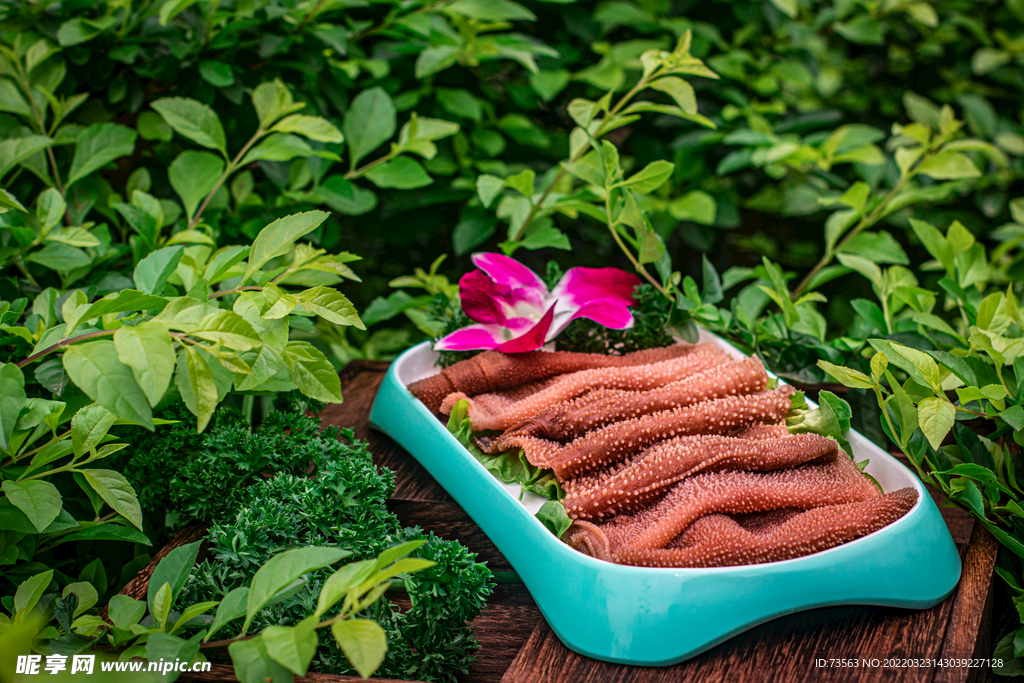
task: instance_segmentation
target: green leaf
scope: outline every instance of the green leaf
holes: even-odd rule
[[[416,161],[406,156],[399,156],[391,161],[374,167],[365,174],[367,178],[380,188],[412,189],[430,185],[433,181],[421,165]]]
[[[77,309],[74,316],[66,316],[67,327],[64,333],[65,338],[69,337],[71,333],[80,323],[109,314],[118,313],[144,311],[164,308],[169,301],[162,297],[143,293],[137,290],[125,289],[108,295],[94,302],[84,309]]]
[[[152,612],[157,593],[162,585],[168,585],[170,597],[172,604],[183,588],[194,566],[203,541],[197,541],[173,549],[158,563],[151,576],[148,584],[147,601]]]
[[[51,229],[59,224],[63,217],[66,209],[66,203],[59,191],[54,188],[49,188],[40,194],[37,200],[37,220],[39,224],[38,230],[42,233],[48,233]],[[85,246],[97,246],[98,242],[94,244]]]
[[[203,80],[217,88],[225,88],[229,87],[235,83],[235,77],[230,65],[220,61],[212,60],[205,60],[199,63],[199,73]]]
[[[862,45],[881,45],[884,41],[884,31],[882,25],[868,13],[864,13],[849,22],[837,23],[833,25],[836,32],[851,42]]]
[[[253,105],[256,110],[261,127],[266,128],[283,117],[304,107],[303,103],[294,103],[290,91],[278,78],[273,81],[261,84],[253,92],[252,97]]]
[[[543,101],[548,102],[564,90],[571,80],[571,76],[570,72],[560,68],[560,70],[531,72],[528,78],[530,85],[541,98]],[[458,110],[452,113],[458,113]]]
[[[278,162],[288,161],[297,158],[303,158],[315,155],[314,150],[303,140],[297,136],[285,133],[274,133],[262,141],[248,152],[240,164],[244,166],[259,160]]]
[[[295,114],[287,117],[276,124],[271,128],[271,132],[288,133],[297,133],[314,140],[326,143],[340,143],[344,141],[344,136],[334,125],[325,119],[318,117]]]
[[[202,432],[207,425],[219,401],[218,390],[210,366],[202,353],[189,345],[179,352],[175,377],[175,382],[183,401],[190,412],[197,416],[197,432]]]
[[[134,599],[126,595],[118,594],[112,596],[108,604],[108,615],[115,627],[126,630],[140,621],[146,612],[147,606],[146,602]]]
[[[293,582],[311,571],[329,566],[348,556],[350,552],[339,548],[308,546],[284,551],[269,559],[253,576],[247,598],[246,618],[241,633],[247,632],[248,628],[257,612],[270,602],[273,597]]]
[[[288,343],[283,353],[283,357],[290,378],[302,393],[318,400],[330,403],[338,403],[342,402],[340,382],[337,372],[323,353],[307,342],[293,341]]]
[[[95,20],[80,18],[71,19],[61,24],[57,32],[57,40],[62,47],[68,47],[90,41],[115,24],[117,19],[113,16],[108,16],[101,19]]]
[[[236,350],[245,351],[262,345],[262,341],[252,325],[234,311],[222,310],[205,316],[191,332],[191,336],[222,344]]]
[[[115,348],[121,362],[130,367],[138,384],[145,394],[151,406],[156,406],[165,394],[175,370],[176,360],[173,341],[166,326],[154,323],[145,322],[133,327],[122,327],[115,332],[114,339]]]
[[[18,138],[3,140],[0,144],[0,179],[18,164],[40,151],[52,145],[53,141],[50,137],[30,135]]]
[[[318,643],[316,628],[317,619],[313,617],[302,620],[295,627],[275,626],[269,626],[261,633],[268,655],[273,659],[297,675],[304,676],[315,653]]]
[[[153,583],[151,579],[151,586],[159,586],[150,601],[150,609],[151,615],[161,630],[165,628],[169,615],[173,600],[169,583],[165,582],[161,583]]]
[[[248,267],[242,281],[247,281],[265,264],[272,259],[285,254],[292,249],[296,241],[316,228],[328,218],[329,214],[321,211],[310,211],[281,218],[273,222],[260,231],[253,243],[250,253]]]
[[[449,45],[438,45],[428,47],[421,51],[415,63],[414,70],[415,78],[420,79],[443,70],[455,64],[462,51],[460,47]]]
[[[943,398],[929,397],[921,401],[918,406],[918,419],[921,430],[932,447],[937,450],[941,445],[944,438],[952,428],[954,423],[956,410],[953,404]]]
[[[858,272],[869,280],[875,288],[876,292],[880,292],[884,290],[885,282],[880,268],[874,263],[862,257],[851,254],[837,253],[837,260],[844,266]]]
[[[672,201],[667,208],[671,216],[677,220],[689,220],[705,225],[714,225],[717,214],[717,205],[713,197],[701,190],[694,190]]]
[[[213,635],[228,623],[245,615],[249,588],[248,586],[240,586],[230,591],[221,601],[214,618],[204,638],[204,642],[209,641]]]
[[[67,183],[68,187],[95,171],[118,158],[131,155],[134,151],[137,132],[119,124],[104,123],[94,125],[81,132],[76,139],[75,151]]]
[[[26,101],[12,81],[5,79],[0,79],[0,111],[13,113],[26,117],[32,117],[33,113],[29,103]]]
[[[978,177],[981,173],[969,158],[963,154],[955,151],[946,150],[940,152],[934,156],[923,161],[917,166],[916,173],[927,175],[933,178],[942,180]]]
[[[20,482],[12,480],[7,480],[2,483],[2,489],[12,504],[23,512],[39,533],[43,532],[58,516],[62,508],[62,499],[61,495],[55,486],[46,481],[38,479]]]
[[[90,398],[117,416],[125,418],[152,431],[154,427],[151,410],[145,395],[137,383],[130,368],[119,361],[113,341],[99,340],[75,344],[68,347],[62,359],[64,367],[72,381]]]
[[[24,375],[20,368],[14,363],[0,364],[0,449],[11,451],[11,439],[20,414],[27,404]]]
[[[61,595],[65,598],[74,593],[78,599],[78,604],[74,611],[74,616],[78,616],[98,603],[99,598],[98,593],[95,588],[88,582],[81,581],[71,583],[64,587]]]
[[[29,213],[27,209],[23,206],[13,194],[2,188],[0,188],[0,213],[3,213],[3,210],[17,210],[25,213]]]
[[[386,655],[388,647],[385,633],[382,627],[374,621],[366,619],[348,619],[331,624],[332,633],[348,660],[360,675],[365,678],[370,677],[378,668]]]
[[[389,95],[381,87],[374,87],[362,92],[354,98],[345,117],[343,125],[344,135],[348,142],[351,167],[355,168],[359,160],[391,138],[396,128],[396,109]]]
[[[839,249],[840,253],[856,255],[874,263],[884,263],[909,264],[909,259],[899,243],[886,231],[878,232],[862,232],[853,236]]]
[[[535,515],[550,532],[554,534],[557,538],[561,538],[564,533],[572,525],[572,520],[567,514],[564,506],[560,501],[554,500],[549,500],[544,503]]]
[[[798,4],[797,0],[772,0],[772,4],[776,6],[781,11],[791,18],[796,18],[798,11]]]
[[[267,652],[266,647],[261,637],[257,637],[249,640],[232,642],[228,649],[233,664],[235,674],[240,683],[292,683],[294,679],[294,674],[273,660]]]
[[[366,329],[355,308],[347,298],[335,289],[321,286],[301,292],[298,298],[306,310],[338,325],[350,325],[362,329]]]
[[[1024,409],[1020,406],[1013,406],[999,413],[999,417],[1011,427],[1014,431],[1018,431],[1024,430]]]
[[[643,169],[625,180],[616,183],[616,187],[629,188],[638,193],[645,194],[653,191],[666,182],[674,170],[674,163],[660,160],[649,164]]]
[[[104,407],[96,404],[90,404],[78,410],[72,418],[71,429],[72,450],[76,456],[80,456],[100,444],[118,418]]]
[[[495,198],[505,186],[505,180],[495,176],[484,174],[477,177],[477,191],[481,201],[485,208],[489,207]]]
[[[119,472],[103,469],[82,469],[76,471],[84,476],[87,482],[113,510],[124,517],[141,531],[143,522],[141,509],[135,491],[129,482]]]
[[[14,598],[14,610],[15,614],[24,610],[28,613],[36,606],[53,579],[53,569],[34,575],[27,579],[20,584],[17,589]]]
[[[374,571],[377,567],[378,561],[371,559],[349,563],[339,569],[328,577],[322,585],[314,615],[319,618],[345,596],[349,589],[360,586]]]
[[[175,97],[156,100],[151,105],[175,131],[202,146],[220,151],[225,156],[227,155],[225,134],[221,123],[215,112],[205,104],[186,98]]]
[[[224,161],[212,153],[191,150],[187,150],[178,155],[168,168],[168,174],[171,185],[182,200],[187,218],[190,222],[199,204],[214,188],[224,172],[225,165]]]
[[[952,273],[954,269],[954,256],[953,251],[945,237],[937,228],[925,222],[911,218],[909,222],[915,234],[931,255],[943,265],[947,272]]]
[[[150,253],[136,265],[133,276],[136,287],[145,294],[156,294],[162,291],[169,278],[175,271],[185,250],[184,246],[177,245],[160,249]]]
[[[668,94],[683,111],[691,115],[695,115],[698,113],[695,93],[693,87],[686,81],[673,75],[655,80],[648,87]]]
[[[445,11],[476,19],[488,21],[512,21],[523,20],[532,21],[536,19],[535,15],[527,8],[510,0],[458,0],[445,6]]]
[[[859,371],[833,364],[823,360],[818,360],[817,366],[837,381],[847,387],[862,389],[874,389],[874,384],[870,377]]]

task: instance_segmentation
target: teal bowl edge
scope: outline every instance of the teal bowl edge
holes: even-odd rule
[[[396,376],[397,360],[387,373],[371,409],[370,425],[390,436],[418,460],[492,540],[524,582],[555,634],[569,649],[595,659],[629,665],[666,666],[682,662],[754,626],[788,614],[821,607],[845,605],[868,605],[915,609],[931,608],[953,592],[962,572],[959,553],[935,503],[918,481],[919,499],[914,508],[894,524],[850,543],[795,560],[737,567],[698,569],[644,568],[606,563],[573,550],[557,539],[459,443],[424,405],[412,396]]]

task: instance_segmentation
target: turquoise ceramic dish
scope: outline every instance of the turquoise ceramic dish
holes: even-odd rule
[[[458,502],[504,554],[528,588],[551,627],[566,646],[583,655],[617,663],[654,666],[674,664],[691,657],[747,629],[781,615],[818,607],[857,604],[923,609],[937,604],[953,591],[961,572],[959,553],[934,502],[912,472],[855,431],[848,435],[857,460],[871,458],[867,469],[887,491],[913,485],[920,498],[908,514],[890,526],[839,547],[794,560],[747,566],[706,569],[640,568],[607,563],[576,552],[555,538],[533,515],[544,500],[529,493],[521,503],[519,485],[507,485],[494,478],[405,387],[410,383],[435,373],[436,354],[425,343],[408,350],[392,364],[373,405],[370,423],[393,438],[415,457]],[[722,340],[706,335],[735,355],[742,355]]]

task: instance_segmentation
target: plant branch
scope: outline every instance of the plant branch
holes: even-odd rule
[[[68,346],[76,342],[84,340],[106,336],[113,336],[116,330],[105,330],[90,333],[72,338],[63,340],[40,351],[17,363],[17,367],[22,368],[34,361],[52,352]]]
[[[193,216],[188,225],[189,230],[194,229],[203,213],[213,197],[227,179],[239,166],[245,155],[256,141],[266,133],[266,130],[261,126],[254,135],[228,164],[224,171],[211,190],[202,202]]]

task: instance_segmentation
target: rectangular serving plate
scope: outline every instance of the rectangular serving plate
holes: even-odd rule
[[[632,567],[605,562],[577,552],[558,540],[534,515],[546,499],[499,480],[489,473],[406,387],[413,382],[437,373],[437,355],[426,342],[404,352],[392,365],[374,402],[369,422],[408,450],[469,514],[505,556],[527,586],[552,629],[567,647],[586,656],[621,664],[665,666],[681,662],[749,628],[782,615],[813,608],[840,605],[876,605],[924,610],[940,602],[953,591],[962,571],[959,554],[940,513],[917,477],[896,459],[855,431],[847,433],[856,461],[871,460],[866,469],[887,492],[910,486],[918,490],[918,502],[903,518],[881,530],[828,550],[792,560],[744,566],[700,569]],[[745,355],[717,336],[702,330],[700,340],[713,342],[737,359]]]

